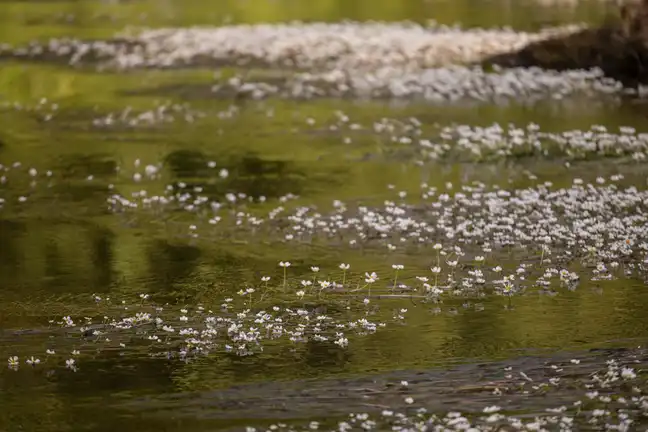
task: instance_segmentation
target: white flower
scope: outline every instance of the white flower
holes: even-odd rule
[[[303,290],[299,290],[301,291],[297,291],[296,294],[300,299],[304,297],[305,293]]]
[[[38,364],[40,363],[40,359],[36,358],[35,359],[32,355],[30,358],[26,360],[26,363],[33,366]]]
[[[342,333],[336,333],[337,339],[333,342],[342,348],[347,347],[348,345],[348,339],[344,337]]]
[[[394,270],[403,270],[404,268],[405,267],[401,264],[393,264],[392,267]]]
[[[598,391],[594,390],[595,391],[588,392],[584,395],[590,399],[593,399],[597,397],[598,395]]]
[[[344,270],[348,270],[350,267],[350,265],[349,264],[341,263],[339,266],[340,269]]]
[[[74,350],[70,353],[74,356],[76,356],[80,355],[80,351],[76,350]]]
[[[307,287],[312,285],[312,282],[309,280],[302,280],[301,283],[302,286]]]
[[[441,268],[437,266],[433,267],[432,266],[431,271],[436,274],[437,274],[441,272]]]
[[[439,243],[437,243],[432,247],[436,250],[440,250],[444,247]]]
[[[482,256],[476,256],[475,259],[475,261],[480,262],[484,261],[485,258]]]
[[[328,281],[318,281],[319,284],[321,288],[327,288],[331,286],[331,283]]]
[[[10,368],[14,368],[19,366],[19,358],[16,356],[12,356],[8,358],[8,365]]]
[[[624,379],[632,379],[636,378],[636,374],[632,368],[624,367],[621,372],[621,377]]]
[[[54,355],[55,353],[55,351],[51,349],[47,349],[46,352],[46,354],[50,355]]]
[[[75,363],[76,363],[74,359],[71,358],[66,360],[66,367],[71,369],[75,368]]]
[[[311,266],[311,270],[314,272],[319,272],[320,268],[316,266]]]
[[[413,404],[414,403],[414,399],[411,397],[407,397],[404,399],[405,403],[409,404]]]
[[[287,262],[283,262],[283,261],[279,263],[279,266],[285,268],[289,267],[291,264],[292,263],[285,261]]]
[[[270,276],[264,276],[260,279],[264,282],[266,282],[270,280],[271,279]]]
[[[365,281],[366,283],[371,284],[375,282],[379,279],[377,274],[374,272],[370,273],[365,273]]]
[[[488,414],[497,412],[501,410],[501,407],[494,405],[492,406],[484,407],[483,412]]]

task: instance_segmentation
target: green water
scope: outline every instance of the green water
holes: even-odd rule
[[[339,276],[338,263],[350,263],[355,275],[370,271],[388,272],[392,263],[405,264],[404,281],[430,267],[433,257],[416,253],[387,254],[382,250],[360,250],[338,245],[295,245],[246,232],[187,239],[188,218],[183,214],[114,215],[107,211],[106,199],[116,191],[125,196],[145,188],[152,196],[172,182],[207,183],[215,176],[205,171],[205,161],[214,160],[231,175],[211,191],[217,197],[231,191],[269,198],[257,211],[279,206],[278,198],[290,192],[300,196],[296,204],[329,206],[333,200],[379,203],[395,196],[386,186],[393,183],[396,190],[415,191],[423,181],[432,186],[476,180],[513,187],[529,186],[527,170],[558,185],[570,184],[572,178],[624,173],[627,181],[646,187],[642,166],[605,161],[574,162],[568,170],[561,160],[524,160],[487,164],[453,163],[416,165],[411,154],[401,153],[369,134],[354,134],[352,144],[343,143],[346,132],[318,131],[304,123],[310,116],[319,124],[332,120],[337,109],[346,113],[355,123],[368,124],[382,117],[401,118],[414,117],[427,122],[480,125],[535,122],[550,130],[588,128],[591,124],[644,126],[647,109],[634,103],[569,101],[562,103],[454,106],[342,100],[245,102],[205,97],[192,89],[211,86],[213,70],[136,71],[119,74],[33,61],[0,60],[0,102],[13,104],[0,109],[0,164],[22,163],[22,174],[12,174],[0,193],[8,202],[26,194],[28,201],[0,209],[0,362],[12,355],[43,355],[55,338],[46,333],[18,334],[18,329],[45,329],[52,318],[98,315],[90,295],[121,297],[148,293],[156,301],[180,306],[203,303],[232,294],[266,274],[281,279],[277,261],[292,261],[291,282],[307,274],[309,266],[318,265]],[[463,307],[461,301],[448,300],[438,315],[431,306],[390,305],[409,308],[407,323],[352,341],[346,352],[315,344],[277,346],[253,357],[214,355],[186,364],[150,358],[136,350],[94,352],[93,345],[84,345],[79,371],[24,367],[0,371],[0,430],[54,431],[77,430],[212,430],[279,418],[275,412],[261,410],[250,420],[254,400],[227,393],[209,394],[236,386],[310,379],[315,389],[319,380],[362,377],[402,370],[429,370],[462,364],[616,345],[635,345],[648,336],[645,314],[648,298],[643,280],[623,279],[611,282],[584,283],[578,290],[553,297],[531,295],[518,298],[510,311],[504,298],[479,298],[483,311]],[[0,1],[0,42],[15,44],[66,36],[88,39],[106,38],[129,26],[217,25],[224,22],[335,21],[342,19],[412,20],[485,26],[508,24],[523,29],[576,21],[599,22],[606,10],[598,3],[583,2],[572,8],[544,8],[529,2],[423,1],[213,1]],[[149,110],[162,101],[186,104],[207,115],[190,123],[182,121],[155,126],[92,128],[91,119],[126,109]],[[165,161],[168,167],[159,181],[132,182],[133,160],[146,164]],[[53,174],[32,184],[25,170],[29,167]],[[288,416],[308,420],[312,413],[307,403]],[[227,110],[238,103],[238,115],[220,120],[216,114]],[[42,120],[52,102],[59,105],[51,121]],[[259,399],[276,397],[275,390],[263,390]],[[80,345],[74,341],[61,343],[67,350]],[[347,402],[341,397],[334,405],[342,410]],[[48,101],[40,111],[34,109],[44,97]],[[155,402],[165,396],[176,403]],[[503,264],[516,258],[502,255]]]

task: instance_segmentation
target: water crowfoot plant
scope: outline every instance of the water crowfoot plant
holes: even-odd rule
[[[268,286],[268,282],[271,280],[270,276],[262,276],[261,280],[264,285],[264,289],[263,292],[260,297],[259,302],[262,302],[265,296],[268,292],[269,288]]]
[[[393,270],[394,268],[394,279],[392,287],[392,291],[393,291],[397,288],[398,278],[398,273],[399,271],[404,269],[404,266],[401,264],[393,264],[392,267]]]
[[[36,358],[33,356],[32,356],[26,360],[26,363],[31,366],[35,366],[39,364],[40,364],[40,359]]]
[[[292,264],[289,262],[283,262],[283,261],[279,263],[279,266],[283,268],[283,288],[284,292],[286,291],[287,283],[287,268]]]
[[[438,278],[440,271],[441,273],[441,268],[438,266],[434,266],[436,267],[432,267],[431,270],[434,275],[435,280],[434,281],[434,286],[431,288],[438,289]]]
[[[343,263],[339,265],[339,267],[343,272],[342,287],[346,286],[346,273],[350,266],[351,265]]]

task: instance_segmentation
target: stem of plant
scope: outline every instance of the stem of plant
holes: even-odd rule
[[[283,268],[283,289],[284,293],[286,292],[287,282],[287,268],[285,265]]]
[[[265,281],[264,291],[261,296],[259,302],[263,302],[262,301],[266,294],[268,290],[268,281]]]

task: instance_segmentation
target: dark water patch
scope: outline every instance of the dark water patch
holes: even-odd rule
[[[6,220],[2,221],[2,235],[7,237],[3,243],[2,254],[6,254],[2,267],[4,279],[8,285],[20,289],[5,289],[2,297],[16,299],[27,298],[32,295],[44,292],[54,293],[71,292],[83,292],[89,290],[104,292],[108,291],[113,281],[113,260],[114,234],[110,230],[87,221],[53,220],[34,219],[29,221],[17,222]],[[39,264],[29,270],[24,267],[25,260]]]
[[[111,154],[78,154],[61,156],[55,169],[65,179],[86,179],[90,177],[104,178],[114,176],[117,171],[118,163]]]
[[[218,164],[201,151],[179,150],[170,153],[166,156],[165,163],[177,179],[174,183],[174,188],[180,193],[195,194],[217,200],[222,203],[228,200],[228,195],[237,195],[244,200],[249,198],[260,199],[275,199],[290,194],[300,194],[314,182],[318,182],[314,175],[307,175],[303,168],[291,161],[283,160],[271,160],[251,154],[245,154],[219,159]],[[339,179],[332,182],[339,183],[343,180]],[[330,183],[331,179],[325,180]]]
[[[411,397],[433,412],[455,411],[478,413],[486,406],[499,405],[503,399],[493,391],[497,389],[506,395],[506,410],[514,412],[527,410],[530,406],[534,413],[541,414],[545,408],[553,408],[582,397],[575,388],[598,370],[611,358],[628,361],[636,368],[644,367],[648,360],[641,350],[612,349],[555,354],[539,357],[516,357],[503,362],[466,364],[447,369],[400,370],[384,374],[339,379],[292,381],[235,386],[222,390],[147,397],[124,404],[121,408],[135,411],[156,421],[166,417],[172,412],[174,417],[200,418],[208,424],[212,421],[228,419],[268,420],[326,418],[342,418],[349,413],[379,412],[385,409],[406,410],[405,396]],[[566,376],[562,379],[574,384],[547,391],[552,397],[520,391],[536,382],[541,383],[558,376]],[[566,371],[563,375],[551,368],[552,364],[561,366]],[[573,364],[571,359],[576,359],[579,364]],[[406,386],[398,384],[403,381],[407,382]]]

